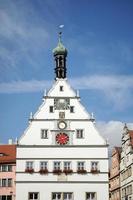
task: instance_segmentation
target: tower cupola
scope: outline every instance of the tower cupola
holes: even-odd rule
[[[55,69],[56,78],[66,78],[66,70],[67,72],[66,68],[66,64],[67,50],[63,44],[62,43],[61,38],[62,32],[59,32],[59,39],[57,47],[53,49],[53,53],[55,60],[55,66],[56,64]]]

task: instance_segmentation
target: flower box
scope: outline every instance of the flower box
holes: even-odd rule
[[[96,169],[91,169],[91,173],[96,174],[100,172],[100,170]]]
[[[77,172],[79,174],[86,174],[88,172],[84,169],[78,169]]]
[[[60,175],[62,172],[62,170],[58,169],[54,169],[53,172],[53,174]]]
[[[64,173],[67,175],[68,174],[72,174],[73,172],[73,170],[71,169],[64,169],[63,172]]]
[[[39,173],[42,174],[48,174],[48,169],[40,169]]]
[[[32,173],[30,174],[34,173],[34,169],[32,168],[29,168],[25,169],[26,174],[27,173]]]

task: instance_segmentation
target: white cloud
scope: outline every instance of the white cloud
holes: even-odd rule
[[[50,81],[42,81],[32,80],[30,81],[14,81],[10,83],[1,83],[0,86],[0,93],[17,93],[30,92],[34,92],[43,91],[44,89],[49,87],[50,85]]]
[[[124,123],[123,123],[120,121],[110,121],[106,122],[104,121],[100,121],[96,123],[96,127],[97,127],[101,135],[106,139],[107,139],[107,140],[109,144],[109,153],[111,156],[111,151],[114,146],[121,146],[121,139],[123,131]],[[133,129],[133,123],[127,123],[127,125],[129,129]]]
[[[129,76],[123,75],[115,76],[105,75],[107,76],[97,75],[91,75],[93,76],[88,76],[78,77],[70,79],[70,82],[73,87],[79,89],[99,90],[106,92],[108,92],[108,95],[110,95],[110,91],[114,92],[114,94],[116,93],[120,93],[129,90],[133,90],[133,76]],[[28,81],[15,81],[7,83],[1,83],[0,86],[0,93],[4,93],[25,92],[29,91],[27,92],[39,91],[43,89],[42,87],[45,86],[45,83],[49,83],[48,85],[46,84],[46,88],[50,83],[51,81],[43,80],[30,80]],[[34,87],[37,82],[37,87],[34,91],[32,88],[33,85]],[[30,87],[27,91],[27,85],[31,86]],[[20,87],[20,90],[18,91],[17,87]],[[111,96],[113,95],[112,93]],[[30,89],[31,87],[31,91]]]
[[[91,76],[85,76],[83,77],[70,79],[70,82],[73,87],[79,89],[95,90],[100,91],[102,95],[104,95],[103,99],[107,101],[108,102],[112,102],[114,107],[115,107],[120,110],[132,106],[132,102],[131,100],[133,97],[133,76],[119,76],[111,76],[93,75]],[[28,81],[15,81],[7,83],[6,82],[0,83],[0,93],[17,93],[30,92],[34,92],[43,91],[45,88],[48,89],[52,83],[52,81],[42,80],[30,80]]]

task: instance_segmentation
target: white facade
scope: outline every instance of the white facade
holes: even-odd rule
[[[122,139],[122,147],[121,158],[120,169],[121,187],[121,200],[132,200],[133,198],[133,142],[131,138],[131,133],[133,136],[133,131],[128,130],[128,129],[125,125]]]
[[[17,149],[17,159],[16,182],[16,200],[22,200],[35,199],[44,200],[61,199],[86,200],[108,200],[108,146],[106,142],[99,133],[96,128],[91,117],[82,105],[79,97],[73,89],[69,85],[66,78],[56,78],[56,80],[51,88],[44,98],[42,104],[32,118],[29,123],[28,127],[20,139]],[[49,171],[45,174],[40,174],[40,162],[45,162],[45,168]],[[25,172],[28,166],[31,171]],[[57,173],[58,170],[58,174],[54,174],[53,171]]]

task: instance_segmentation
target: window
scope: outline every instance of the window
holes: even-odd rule
[[[12,187],[12,179],[7,179],[7,185],[8,187]]]
[[[7,185],[7,179],[2,179],[2,187],[6,187]]]
[[[26,169],[33,169],[33,162],[31,161],[27,161],[26,164]]]
[[[6,197],[6,195],[2,195],[2,197],[0,194],[0,200],[12,200],[12,196],[11,195],[7,195]]]
[[[39,200],[39,193],[37,192],[30,192],[28,196],[28,200]]]
[[[60,86],[60,91],[63,91],[63,86]]]
[[[80,170],[84,170],[84,167],[85,163],[83,162],[78,162],[77,165],[77,169]]]
[[[45,161],[41,161],[40,164],[40,169],[47,169],[47,162]]]
[[[77,129],[76,132],[76,137],[79,138],[83,138],[83,129]]]
[[[0,165],[0,171],[4,172],[8,172],[12,171],[12,165]]]
[[[63,196],[64,197],[63,200],[72,200],[72,193],[64,193]]]
[[[2,172],[6,172],[7,170],[7,165],[2,165]]]
[[[64,170],[70,170],[71,168],[71,162],[64,162]]]
[[[70,113],[74,113],[74,106],[70,106]]]
[[[48,130],[46,129],[41,129],[41,139],[48,139]]]
[[[12,187],[12,179],[0,179],[0,187]]]
[[[49,106],[49,112],[52,113],[54,112],[54,107],[53,106]]]
[[[92,170],[97,171],[98,169],[98,162],[91,162],[91,170],[94,171]]]
[[[54,162],[54,170],[59,170],[61,166],[61,162]]]
[[[59,199],[64,200],[72,200],[73,193],[67,192],[63,193],[59,192],[55,193],[52,193],[52,200],[61,200]]]
[[[61,193],[52,193],[52,200],[57,200],[61,199]]]
[[[94,192],[90,192],[86,193],[86,200],[96,200],[96,193]]]
[[[7,200],[12,200],[12,196],[10,195],[8,195],[7,198]]]
[[[12,170],[12,165],[8,165],[8,172],[11,172]]]

